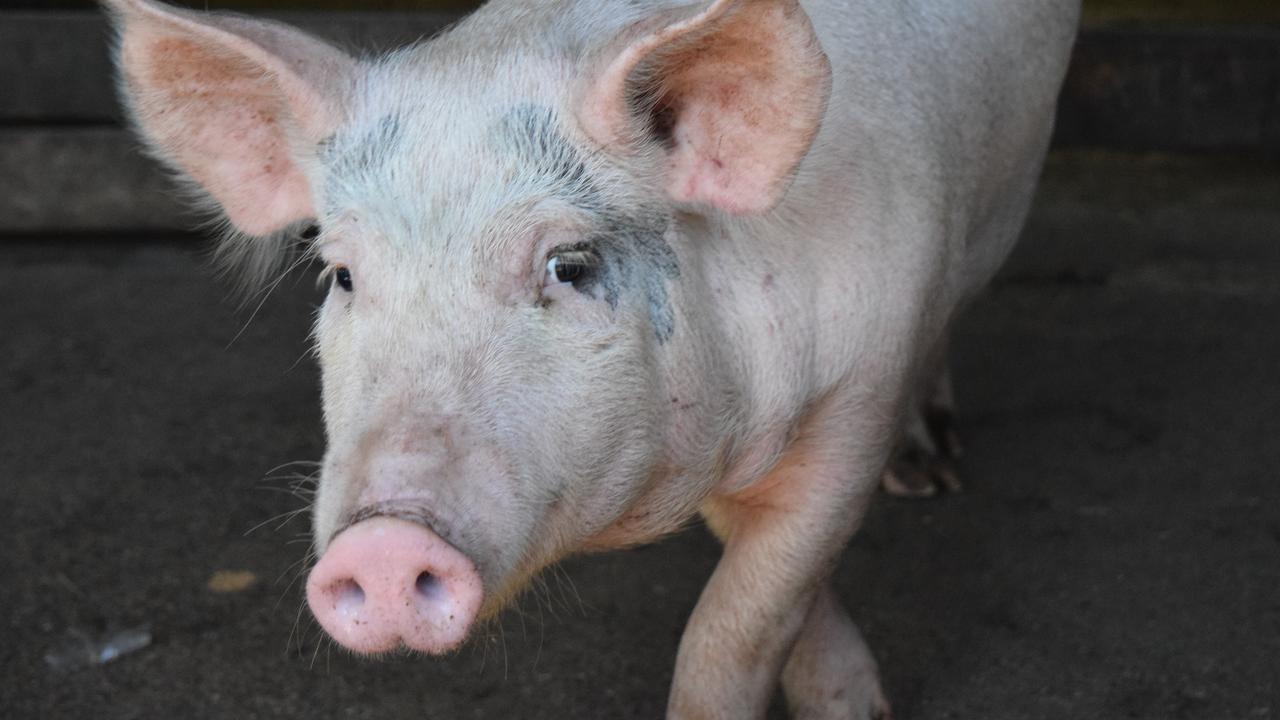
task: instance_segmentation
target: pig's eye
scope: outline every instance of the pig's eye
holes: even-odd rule
[[[587,250],[560,251],[552,255],[547,259],[545,286],[551,286],[568,283],[576,286],[590,279],[598,263],[598,259],[594,252]]]
[[[347,292],[353,292],[353,282],[350,270],[345,266],[338,266],[334,271],[334,275],[335,281],[340,288]]]

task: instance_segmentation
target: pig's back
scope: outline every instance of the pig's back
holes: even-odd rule
[[[746,348],[743,375],[754,412],[748,425],[767,426],[770,421],[799,412],[822,393],[851,377],[876,378],[924,353],[958,307],[989,279],[1010,249],[1025,216],[1050,133],[1054,106],[1078,16],[1077,0],[858,0],[801,0],[832,63],[832,94],[823,124],[783,203],[770,216],[754,219],[720,218],[720,256],[708,269],[714,287],[730,289],[716,297],[715,310],[729,334],[728,346]]]
[[[801,0],[833,65],[832,95],[823,128],[797,178],[794,201],[803,204],[813,195],[823,207],[833,207],[831,192],[843,192],[848,199],[847,227],[895,226],[879,212],[890,205],[896,217],[909,212],[936,216],[915,221],[940,226],[923,237],[896,237],[892,242],[921,244],[916,250],[929,256],[941,252],[947,267],[940,270],[957,303],[988,279],[1008,253],[1024,217],[1052,127],[1055,103],[1078,22],[1079,0]]]

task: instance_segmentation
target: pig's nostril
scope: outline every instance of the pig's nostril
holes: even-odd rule
[[[416,523],[392,518],[379,517],[365,520],[347,529],[336,537],[313,569],[307,583],[307,599],[319,623],[341,644],[360,653],[380,653],[402,646],[429,653],[443,653],[458,647],[466,638],[484,597],[479,574],[469,559],[430,530]]]
[[[426,599],[436,601],[442,599],[444,592],[444,586],[441,580],[436,576],[426,571],[422,571],[417,577],[415,583],[415,588],[418,594]]]
[[[348,615],[358,611],[363,607],[365,600],[365,593],[362,587],[353,579],[345,579],[334,584],[332,591],[335,609],[341,614]]]

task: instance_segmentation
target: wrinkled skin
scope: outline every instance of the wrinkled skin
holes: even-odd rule
[[[937,2],[745,0],[705,2],[494,2],[436,40],[361,62],[283,25],[173,9],[145,0],[109,0],[121,30],[120,69],[132,117],[158,157],[202,187],[237,232],[226,248],[246,251],[245,273],[262,273],[288,234],[314,222],[322,229],[313,246],[333,280],[315,326],[328,439],[313,520],[320,574],[336,537],[364,552],[385,533],[409,533],[397,552],[446,553],[485,617],[496,612],[542,567],[566,555],[651,541],[701,514],[726,548],[679,646],[669,718],[761,718],[779,681],[798,718],[864,718],[888,715],[873,659],[825,581],[878,483],[916,384],[954,313],[992,274],[1018,235],[1045,149],[1078,10],[1070,0]],[[448,618],[463,635],[474,617]]]

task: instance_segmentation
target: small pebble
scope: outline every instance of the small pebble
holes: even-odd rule
[[[219,570],[214,573],[207,582],[207,588],[214,593],[223,594],[243,592],[255,584],[257,578],[253,572],[245,570]]]

